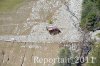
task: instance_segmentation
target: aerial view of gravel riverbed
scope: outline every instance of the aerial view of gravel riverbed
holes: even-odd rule
[[[0,0],[0,66],[100,66],[100,0]]]

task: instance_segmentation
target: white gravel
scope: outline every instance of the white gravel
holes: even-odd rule
[[[6,36],[0,36],[0,40],[9,41],[25,42],[49,42],[47,43],[56,42],[60,42],[64,41],[75,42],[80,41],[80,38],[81,34],[78,30],[74,25],[78,24],[77,25],[77,27],[78,27],[80,20],[81,17],[82,3],[83,0],[68,0],[70,1],[64,0],[69,3],[66,4],[65,6],[65,4],[60,1],[62,0],[52,0],[52,2],[48,2],[48,0],[46,3],[46,0],[41,0],[37,1],[37,3],[35,3],[32,9],[32,13],[30,15],[28,19],[28,22],[32,22],[37,19],[41,20],[40,21],[36,22],[33,22],[37,24],[34,25],[34,23],[30,34],[31,35],[19,36],[16,35],[15,37],[14,35],[10,36],[4,35]],[[61,33],[57,35],[54,36],[50,35],[46,29],[46,25],[47,26],[49,25],[46,19],[47,15],[50,11],[51,14],[55,8],[56,9],[52,17],[52,19],[54,23],[51,25],[54,25],[58,27],[61,31]],[[40,13],[42,10],[44,14],[41,15]],[[45,19],[44,23],[42,20]],[[13,38],[15,40],[10,40]],[[69,9],[67,7],[68,5]]]

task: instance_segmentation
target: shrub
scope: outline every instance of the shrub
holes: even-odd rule
[[[68,48],[65,47],[61,49],[59,54],[60,62],[61,62],[61,58],[69,58],[70,56],[70,52]],[[71,63],[57,63],[56,62],[55,66],[71,66]]]
[[[48,21],[49,24],[53,24],[53,21],[51,20]]]
[[[100,66],[100,43],[96,44],[95,45],[90,53],[89,57],[92,56],[90,57],[95,57],[96,59],[94,63],[88,63],[87,62],[86,66]],[[90,58],[89,62],[92,60]]]
[[[100,29],[100,13],[99,15],[100,11],[100,8],[99,10],[100,6],[99,7],[100,3],[100,0],[84,0],[83,4],[82,17],[81,21],[80,26],[83,30],[94,31],[98,29]]]

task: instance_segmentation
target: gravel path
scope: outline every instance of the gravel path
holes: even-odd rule
[[[33,3],[32,13],[31,11],[29,18],[28,16],[27,21],[28,24],[31,24],[31,26],[33,26],[31,30],[31,33],[29,35],[19,36],[12,35],[8,36],[9,35],[1,36],[0,35],[0,40],[9,41],[25,42],[46,42],[50,43],[55,42],[61,42],[65,41],[74,42],[80,41],[80,39],[81,33],[79,32],[77,27],[78,27],[81,17],[81,16],[82,0],[64,0],[63,2],[60,0],[56,0],[58,1],[54,0],[49,2],[45,0],[41,0],[37,1],[34,5]],[[48,33],[46,29],[46,26],[50,25],[49,23],[48,25],[48,19],[46,19],[48,15],[49,15],[52,14],[52,16],[50,17],[53,21],[54,23],[52,25],[54,25],[58,27],[61,31],[61,33],[57,35],[53,36]]]

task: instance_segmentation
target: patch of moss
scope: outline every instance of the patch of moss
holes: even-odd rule
[[[60,62],[61,62],[61,63],[57,63],[56,62],[55,66],[76,66],[78,65],[74,62],[76,61],[75,57],[73,58],[71,57],[71,53],[68,47],[65,47],[61,48],[61,49],[59,53]],[[64,61],[66,58],[66,62],[62,63],[62,60],[63,57]]]

